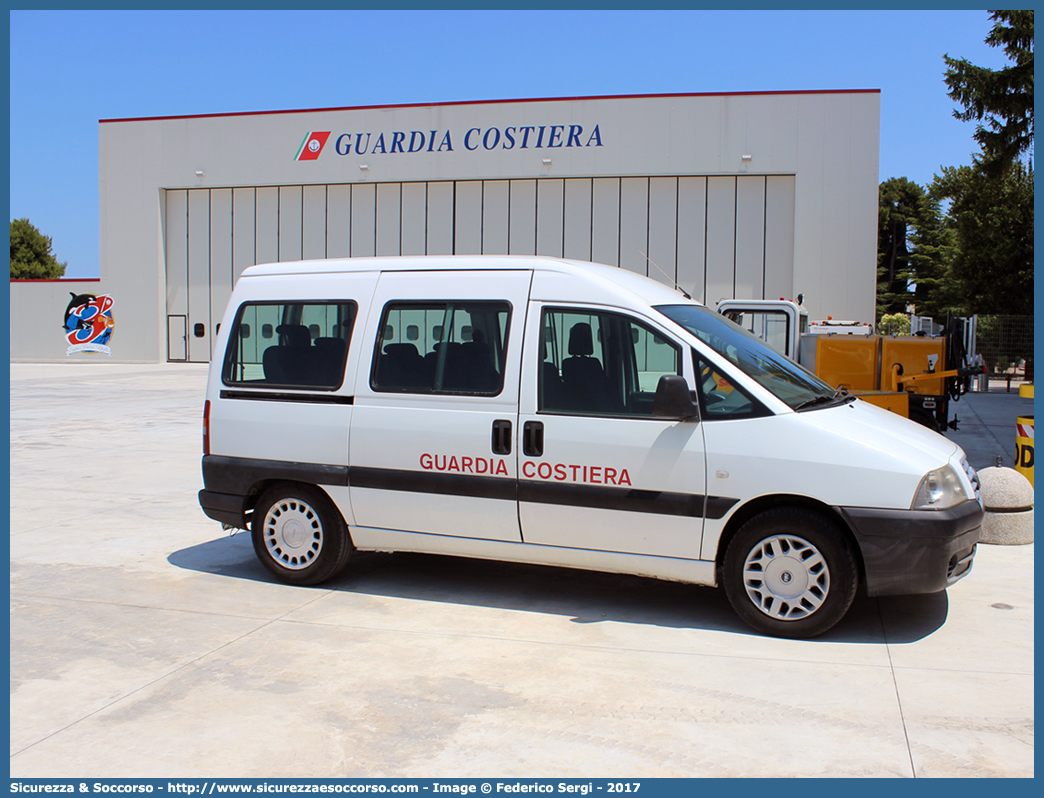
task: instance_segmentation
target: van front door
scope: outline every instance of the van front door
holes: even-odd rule
[[[461,271],[445,272],[385,272],[380,276],[363,347],[372,354],[368,367],[360,367],[349,444],[349,490],[357,526],[513,542],[521,541],[516,498],[517,463],[515,445],[520,364],[531,271]]]
[[[653,401],[659,377],[668,374],[683,375],[690,386],[694,384],[691,359],[682,355],[687,350],[648,320],[604,309],[531,304],[520,406],[521,433],[519,507],[524,541],[534,544],[699,560],[704,518],[708,511],[703,430],[698,420],[667,420],[653,416]]]

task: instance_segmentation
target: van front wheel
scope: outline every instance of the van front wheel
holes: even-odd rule
[[[265,568],[282,581],[296,585],[314,585],[332,577],[344,567],[352,550],[352,544],[345,524],[338,510],[321,490],[307,485],[284,483],[271,488],[262,495],[254,510],[252,520],[252,539],[255,552]]]
[[[816,513],[797,507],[764,512],[745,523],[727,547],[724,563],[724,586],[730,602],[741,619],[760,632],[787,638],[810,638],[826,632],[844,616],[853,601],[857,584],[857,567],[849,545],[836,528]]]

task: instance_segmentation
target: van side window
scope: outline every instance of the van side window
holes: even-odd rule
[[[707,361],[693,351],[693,357],[700,404],[701,418],[706,420],[751,418],[770,415],[769,411],[759,402],[751,397],[746,391],[736,385]]]
[[[542,319],[543,356],[538,377],[539,393],[538,410],[548,412],[637,417],[653,417],[653,404],[657,382],[662,375],[682,375],[680,347],[640,322],[620,314],[578,309],[544,309]]]
[[[332,302],[272,302],[246,303],[239,308],[234,325],[230,333],[221,376],[225,385],[232,386],[275,387],[304,387],[330,390],[338,388],[343,380],[346,360],[357,311],[357,303],[349,300]]]
[[[510,305],[505,302],[457,301],[433,302],[392,302],[385,306],[371,372],[371,387],[378,392],[437,394],[498,395],[503,387]]]

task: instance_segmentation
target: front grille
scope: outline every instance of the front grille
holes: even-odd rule
[[[966,457],[962,457],[960,462],[973,487],[976,500],[981,500],[980,481],[977,472],[969,463]]]

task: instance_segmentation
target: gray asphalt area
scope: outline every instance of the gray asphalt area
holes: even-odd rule
[[[197,365],[79,363],[11,366],[11,675],[11,777],[593,777],[822,776],[969,777],[1034,776],[1034,546],[980,546],[971,575],[941,594],[883,599],[858,598],[844,621],[819,640],[792,641],[756,636],[736,618],[720,590],[631,577],[412,554],[357,554],[340,578],[316,588],[297,588],[274,582],[255,559],[248,534],[229,535],[199,510],[201,423],[206,367]],[[981,430],[1007,451],[1006,431]]]

